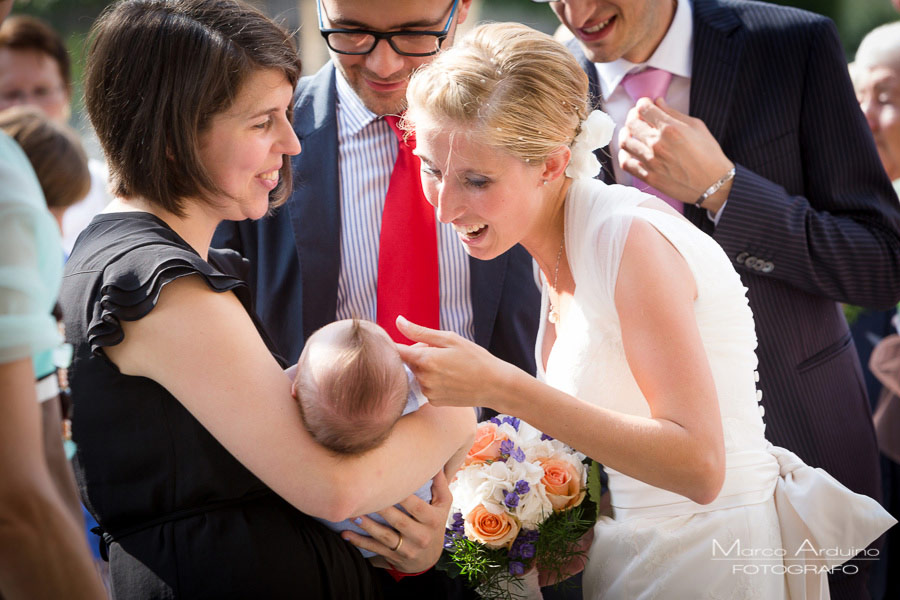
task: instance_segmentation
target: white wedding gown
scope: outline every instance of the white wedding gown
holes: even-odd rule
[[[699,505],[677,494],[655,487],[607,468],[614,517],[599,520],[583,581],[585,599],[689,598],[732,599],[828,598],[823,565],[834,566],[848,559],[844,556],[829,559],[812,551],[835,547],[845,551],[863,548],[895,522],[874,500],[850,492],[823,471],[805,466],[794,454],[767,443],[756,384],[755,328],[742,283],[718,243],[679,216],[641,205],[649,197],[631,188],[582,179],[573,181],[566,200],[566,249],[577,288],[544,369],[541,353],[546,318],[542,319],[536,348],[539,376],[552,386],[581,399],[619,412],[649,417],[651,412],[627,365],[614,300],[614,290],[622,251],[632,219],[644,219],[662,233],[684,257],[695,279],[698,295],[693,307],[715,381],[723,423],[726,457],[726,478],[719,497],[709,505]],[[544,283],[542,315],[548,312],[547,287]]]

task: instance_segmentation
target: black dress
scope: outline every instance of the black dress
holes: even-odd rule
[[[140,319],[152,310],[164,285],[181,276],[198,275],[216,292],[232,291],[253,317],[248,288],[240,277],[243,261],[235,252],[211,250],[207,263],[165,223],[148,213],[99,214],[81,235],[66,266],[60,302],[64,312],[67,336],[76,354],[69,373],[73,399],[73,438],[77,445],[75,472],[85,504],[108,535],[112,597],[134,599],[153,598],[380,598],[380,578],[356,550],[331,531],[279,498],[234,458],[170,393],[149,378],[122,375],[102,351],[124,339],[119,321]],[[254,316],[260,335],[272,347]]]

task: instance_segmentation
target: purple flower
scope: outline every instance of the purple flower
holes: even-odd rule
[[[514,492],[510,492],[505,495],[504,502],[508,508],[515,508],[519,503],[519,496]]]
[[[535,553],[535,548],[533,544],[527,543],[522,543],[518,550],[519,555],[523,558],[528,559],[534,557]]]
[[[530,486],[527,481],[523,480],[518,480],[515,486],[515,491],[519,496],[526,494],[530,491]]]
[[[446,533],[444,540],[443,547],[448,550],[452,550],[454,545],[454,541],[457,536],[450,533]]]
[[[536,542],[539,537],[539,532],[536,530],[523,530],[518,537],[516,541],[520,540],[524,543],[532,543]]]
[[[501,455],[509,455],[513,452],[514,448],[514,443],[510,440],[505,440],[501,442],[500,449]]]
[[[515,450],[509,454],[513,459],[520,463],[524,462],[526,458],[524,451],[520,448],[515,448]]]
[[[500,426],[502,423],[499,418],[497,418],[496,416],[489,419],[489,422],[496,424],[498,426]]]
[[[457,512],[453,514],[453,522],[450,527],[449,530],[459,535],[463,534],[464,528],[464,520],[461,512]]]
[[[542,433],[541,437],[541,441],[553,440],[554,438],[546,434]]]
[[[520,419],[513,417],[507,416],[502,419],[502,422],[510,424],[517,432],[520,424]]]
[[[516,561],[510,561],[508,569],[509,569],[509,573],[516,576],[521,576],[524,572],[524,564],[520,562]]]

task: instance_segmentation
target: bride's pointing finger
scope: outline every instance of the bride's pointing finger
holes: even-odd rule
[[[402,334],[413,341],[426,343],[431,346],[440,347],[447,347],[451,342],[453,337],[453,333],[425,327],[411,322],[401,315],[398,315],[396,322],[397,327]]]

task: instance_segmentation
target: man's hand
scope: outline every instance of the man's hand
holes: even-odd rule
[[[684,114],[671,107],[661,97],[655,105],[649,98],[641,98],[629,112],[624,125],[619,132],[619,162],[623,170],[671,197],[687,204],[694,204],[704,191],[732,168],[734,164],[725,154],[702,120]],[[733,182],[729,181],[717,192],[704,201],[703,207],[713,213],[717,213],[728,197]]]
[[[402,573],[417,573],[428,569],[436,563],[443,548],[445,529],[452,499],[446,476],[441,471],[433,479],[431,504],[413,495],[399,503],[409,514],[404,513],[395,507],[390,507],[378,512],[390,526],[384,526],[365,516],[360,517],[358,525],[372,537],[366,537],[350,531],[341,532],[342,538],[357,546],[374,552]],[[387,566],[375,559],[376,566]]]

